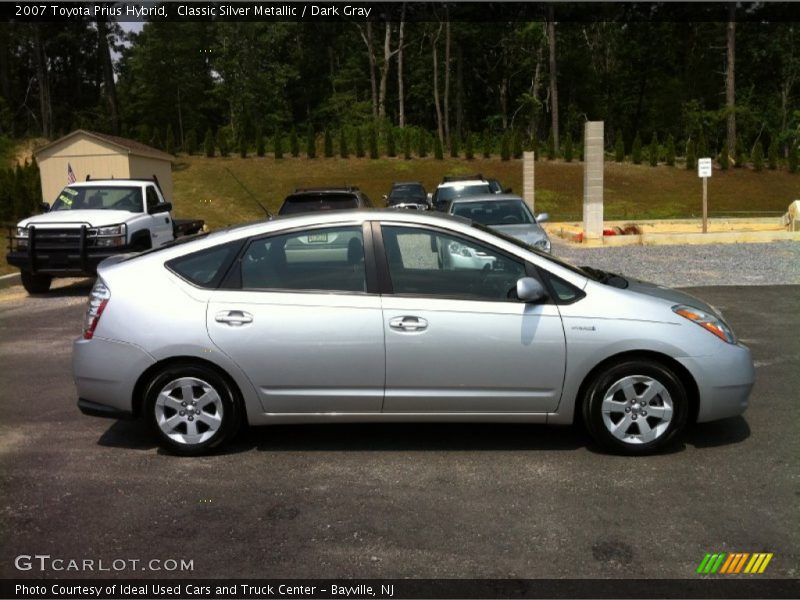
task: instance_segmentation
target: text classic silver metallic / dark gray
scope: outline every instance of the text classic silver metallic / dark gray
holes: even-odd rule
[[[644,454],[662,447],[691,421],[710,421],[743,413],[755,378],[751,356],[714,308],[687,294],[593,269],[573,267],[514,238],[460,218],[404,211],[343,211],[283,218],[218,231],[142,254],[113,258],[101,264],[86,315],[83,337],[74,342],[73,370],[82,412],[102,416],[142,416],[152,424],[164,446],[177,454],[203,454],[229,440],[243,422],[252,425],[330,421],[481,421],[568,424],[580,418],[596,441],[614,453]]]

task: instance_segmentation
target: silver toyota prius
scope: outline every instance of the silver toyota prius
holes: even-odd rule
[[[144,253],[116,257],[103,262],[89,300],[82,337],[74,342],[73,367],[81,411],[95,416],[146,418],[167,450],[186,455],[204,454],[230,440],[242,424],[392,421],[470,421],[569,424],[579,419],[593,438],[609,452],[644,455],[663,447],[691,421],[704,422],[742,414],[754,381],[753,359],[715,308],[685,293],[586,267],[579,269],[518,240],[459,217],[406,211],[343,211],[294,216],[221,230]]]

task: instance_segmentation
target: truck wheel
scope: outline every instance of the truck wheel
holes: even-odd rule
[[[30,294],[39,294],[46,293],[50,288],[53,276],[40,274],[36,274],[26,271],[21,271],[21,281],[26,291]]]

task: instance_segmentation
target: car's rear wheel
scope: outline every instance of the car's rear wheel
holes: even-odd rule
[[[21,279],[24,289],[30,294],[39,294],[46,293],[50,288],[53,276],[41,274],[35,274],[28,271],[21,271]]]
[[[684,428],[688,412],[688,399],[684,386],[672,370],[657,361],[642,359],[622,362],[605,369],[597,375],[589,386],[583,405],[584,422],[591,436],[606,449],[616,453],[635,455],[649,454],[662,448]]]
[[[146,392],[146,414],[157,433],[163,447],[176,454],[193,456],[208,453],[233,437],[238,429],[241,418],[240,409],[232,388],[224,378],[208,367],[189,363],[182,363],[166,367],[153,378]]]

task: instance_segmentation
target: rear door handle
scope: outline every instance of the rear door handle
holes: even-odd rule
[[[392,318],[389,322],[390,327],[394,329],[406,331],[420,331],[426,329],[429,323],[423,318],[412,316],[403,316]]]
[[[229,311],[221,311],[215,316],[215,320],[220,323],[225,323],[232,326],[239,326],[250,323],[253,321],[252,315],[246,312],[237,310],[231,310]]]

